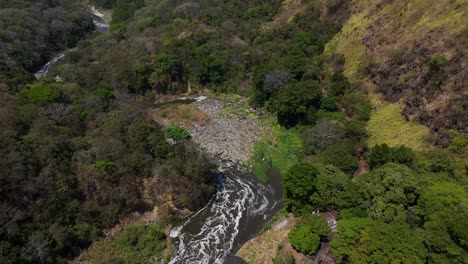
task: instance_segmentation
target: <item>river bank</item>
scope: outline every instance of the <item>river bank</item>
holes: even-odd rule
[[[268,127],[262,118],[262,113],[254,110],[249,107],[245,98],[234,96],[227,96],[219,98],[202,96],[186,100],[176,100],[174,104],[165,103],[151,113],[155,121],[162,125],[177,124],[185,127],[190,133],[194,142],[204,151],[211,155],[213,161],[219,164],[222,175],[222,183],[216,194],[206,206],[187,219],[183,225],[171,230],[171,236],[176,239],[175,246],[176,250],[173,258],[170,263],[223,263],[230,256],[234,256],[238,249],[247,241],[259,233],[282,206],[282,195],[281,180],[278,171],[271,169],[269,173],[269,181],[265,183],[260,183],[253,173],[248,171],[246,165],[253,153],[255,143],[263,139],[268,132]]]
[[[97,10],[94,6],[90,5],[85,5],[89,11],[92,17],[96,32],[105,33],[109,31],[110,22],[110,18],[111,14],[108,12],[103,13]],[[51,58],[50,61],[43,65],[38,71],[33,74],[37,79],[41,79],[47,77],[51,69],[61,61],[65,58],[66,54],[75,50],[76,50],[76,47],[64,50],[58,53]]]

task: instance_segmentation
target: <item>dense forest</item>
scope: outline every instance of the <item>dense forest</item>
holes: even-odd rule
[[[78,41],[94,29],[94,25],[91,16],[82,5],[81,6],[79,1],[62,1],[58,0],[44,1],[20,0],[2,0],[0,3],[0,59],[10,67],[17,69],[25,69],[29,71],[36,70],[40,66],[46,63],[53,54],[66,48],[75,47]]]
[[[201,207],[215,190],[214,166],[182,130],[159,127],[147,112],[154,101],[166,95],[207,92],[211,94],[237,94],[249,98],[250,105],[270,113],[281,127],[299,138],[301,149],[296,151],[297,163],[284,168],[283,179],[285,208],[300,219],[289,234],[290,244],[298,251],[312,256],[323,242],[330,242],[333,259],[346,263],[468,263],[467,162],[462,103],[458,96],[449,121],[442,124],[435,122],[444,116],[445,111],[428,111],[408,103],[402,113],[417,113],[415,120],[431,127],[434,134],[426,140],[435,146],[417,149],[405,144],[369,144],[372,133],[367,128],[375,108],[372,101],[379,92],[390,102],[404,96],[402,91],[407,85],[416,90],[416,72],[398,80],[386,80],[385,76],[393,74],[392,68],[406,63],[403,52],[387,52],[384,60],[369,55],[354,76],[349,73],[358,64],[333,41],[339,39],[355,9],[353,2],[340,0],[294,1],[265,0],[235,1],[200,0],[190,1],[94,0],[96,6],[112,10],[111,33],[88,35],[94,28],[90,15],[78,1],[0,1],[0,145],[0,207],[3,212],[0,218],[0,263],[61,263],[73,258],[101,236],[104,229],[115,225],[121,217],[132,212],[149,210],[158,202],[157,196],[170,191],[176,207],[194,210]],[[125,246],[125,257],[112,259],[116,263],[137,263],[146,257],[132,259],[130,246],[142,236],[142,250],[151,256],[164,249],[162,232],[145,226],[124,231],[116,243]],[[453,74],[461,59],[456,56],[451,61],[440,54],[425,56],[420,71],[424,71],[424,85],[442,93],[444,78]],[[63,62],[54,68],[51,76],[61,76],[62,83],[51,79],[35,80],[32,73],[55,52],[74,46],[79,48],[68,53]],[[311,215],[316,210],[337,212],[338,218],[337,232],[332,234],[322,219]],[[253,156],[255,165],[275,164],[266,151]],[[166,141],[169,132],[181,138],[173,146]],[[274,263],[291,263],[289,256],[277,256]],[[379,1],[372,14],[383,10],[388,1]],[[369,165],[369,172],[359,173],[362,161]],[[366,82],[375,83],[381,89],[370,90]],[[155,245],[145,232],[154,232]],[[146,251],[145,243],[155,247]]]

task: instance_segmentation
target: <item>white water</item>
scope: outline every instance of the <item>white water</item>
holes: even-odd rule
[[[49,73],[51,66],[56,65],[59,61],[63,59],[68,52],[76,50],[76,48],[72,48],[61,52],[57,54],[38,71],[34,74],[37,80],[46,77]],[[90,6],[90,10],[93,15],[93,22],[96,28],[96,31],[103,33],[107,32],[109,28],[109,25],[105,22],[104,18],[104,14],[103,14],[96,10],[94,6]]]
[[[56,64],[59,61],[63,59],[68,52],[76,50],[76,48],[72,48],[74,49],[69,49],[62,52],[61,52],[53,57],[51,61],[47,62],[44,66],[42,66],[40,70],[35,73],[34,74],[36,78],[36,79],[40,79],[46,77],[48,74],[51,66]]]
[[[222,263],[226,257],[232,250],[236,239],[240,232],[250,232],[240,228],[241,222],[249,218],[255,218],[264,219],[264,214],[269,208],[269,200],[266,195],[268,190],[265,186],[255,183],[248,179],[242,179],[236,175],[227,173],[222,189],[218,191],[208,205],[203,208],[185,222],[183,226],[175,228],[171,231],[171,237],[178,237],[178,242],[176,245],[177,250],[170,264],[183,264],[187,263],[202,264]]]

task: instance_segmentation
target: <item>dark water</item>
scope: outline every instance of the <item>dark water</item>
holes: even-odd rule
[[[243,173],[234,168],[225,168],[221,173],[219,190],[207,205],[187,220],[185,224],[171,231],[171,236],[176,238],[176,252],[170,263],[201,263],[224,263],[227,257],[236,253],[242,245],[261,231],[272,217],[282,208],[282,192],[280,174],[275,170],[269,170],[270,181],[266,184],[262,184],[252,175]]]

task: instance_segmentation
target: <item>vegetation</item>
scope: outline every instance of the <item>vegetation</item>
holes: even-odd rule
[[[169,257],[168,253],[171,251],[166,248],[167,240],[166,236],[159,226],[150,224],[128,225],[113,239],[107,239],[98,242],[82,257],[91,261],[91,263],[150,263],[157,261],[165,260]]]
[[[102,236],[102,231],[115,225],[121,217],[136,211],[145,211],[168,202],[178,208],[199,209],[214,191],[213,165],[190,139],[190,134],[179,125],[206,121],[207,117],[188,107],[163,106],[157,113],[150,111],[154,102],[164,96],[203,92],[235,94],[249,97],[251,106],[264,109],[274,119],[270,136],[256,144],[250,164],[261,181],[267,181],[266,172],[273,166],[283,174],[285,209],[301,218],[288,236],[293,247],[307,254],[314,254],[322,241],[330,242],[332,255],[336,260],[352,263],[468,263],[466,227],[467,217],[466,142],[464,120],[462,42],[466,27],[463,18],[463,1],[327,1],[216,1],[210,0],[188,1],[93,0],[98,7],[113,9],[111,34],[88,35],[94,28],[90,14],[76,1],[0,1],[0,166],[0,263],[65,263]],[[164,260],[171,255],[161,226],[139,225],[125,228],[115,239],[102,240],[95,245],[102,258],[97,263],[144,263]],[[35,81],[32,73],[56,52],[76,46],[52,72],[64,81]],[[339,219],[336,235],[331,236],[324,220],[310,214],[317,210],[335,210]],[[381,32],[389,32],[406,40],[409,47],[390,49],[398,43]],[[149,113],[171,120],[171,125],[163,129],[154,122]],[[291,263],[291,256],[281,249],[275,263]],[[168,144],[165,138],[173,138],[174,145]],[[168,209],[162,217],[173,213]]]
[[[0,63],[5,63],[11,68],[17,70],[25,69],[29,71],[36,70],[50,58],[53,54],[66,48],[74,47],[85,36],[95,28],[91,16],[85,8],[80,5],[80,1],[36,1],[28,0],[8,1],[4,0],[0,2],[0,48],[1,50]]]
[[[186,129],[176,125],[165,126],[165,131],[166,137],[172,139],[176,142],[178,142],[182,140],[191,138],[191,136],[189,132]]]
[[[323,218],[319,216],[312,215],[308,215],[301,218],[291,230],[288,235],[291,244],[295,249],[299,251],[307,254],[312,255],[316,252],[320,245],[320,242],[326,239],[329,233],[329,228],[327,224]]]

